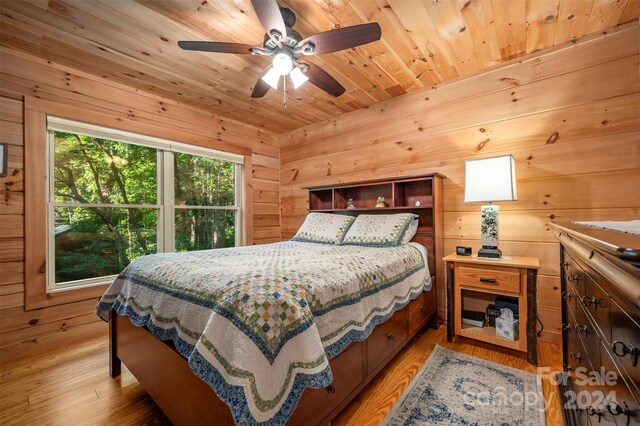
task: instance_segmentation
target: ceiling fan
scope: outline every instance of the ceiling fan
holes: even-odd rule
[[[297,88],[308,80],[317,87],[330,94],[337,97],[345,92],[345,88],[329,74],[320,67],[310,62],[302,62],[298,60],[304,55],[329,53],[351,48],[379,40],[381,36],[381,27],[376,23],[362,24],[319,33],[303,39],[298,32],[292,29],[296,21],[296,14],[288,8],[280,8],[274,0],[250,0],[262,25],[266,31],[262,47],[255,47],[246,44],[236,43],[196,41],[178,41],[179,47],[186,50],[238,54],[248,54],[268,56],[272,59],[272,65],[265,69],[254,88],[251,97],[258,98],[265,96],[270,88],[277,89],[281,76],[286,90],[286,75],[291,78],[294,88]]]

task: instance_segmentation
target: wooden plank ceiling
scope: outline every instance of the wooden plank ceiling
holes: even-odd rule
[[[231,41],[257,45],[263,39],[263,30],[248,0],[5,0],[0,3],[1,14],[0,37],[2,47],[19,50],[185,104],[279,133],[291,130],[455,78],[537,50],[546,48],[639,18],[640,0],[279,0],[279,4],[292,9],[299,17],[294,28],[304,36],[336,28],[368,22],[378,22],[382,28],[382,39],[378,42],[341,52],[310,57],[312,61],[331,73],[348,91],[337,99],[308,84],[289,94],[286,113],[282,111],[282,94],[272,90],[262,100],[249,98],[255,81],[269,61],[262,57],[182,51],[176,44],[179,40]]]

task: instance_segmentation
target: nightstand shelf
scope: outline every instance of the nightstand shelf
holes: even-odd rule
[[[539,259],[531,257],[505,257],[501,259],[490,259],[452,254],[443,259],[447,266],[447,338],[450,342],[456,335],[528,353],[528,363],[537,364],[536,336],[536,285],[537,271],[540,267]],[[468,309],[484,312],[488,304],[494,300],[496,296],[504,296],[517,300],[519,314],[518,339],[512,340],[497,335],[495,327],[485,326],[479,327],[462,324],[462,309]]]
[[[487,326],[483,327],[479,327],[462,324],[461,329],[458,335],[472,339],[479,340],[509,348],[519,350],[520,346],[520,339],[513,341],[500,336],[497,336],[495,327]]]

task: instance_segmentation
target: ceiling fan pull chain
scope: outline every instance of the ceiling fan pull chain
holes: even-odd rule
[[[286,76],[283,76],[283,111],[287,112],[286,111]]]

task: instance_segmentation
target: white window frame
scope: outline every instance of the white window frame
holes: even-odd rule
[[[47,147],[46,158],[48,167],[47,178],[47,236],[46,240],[47,270],[47,293],[56,292],[94,286],[112,282],[118,275],[97,277],[55,284],[55,207],[62,207],[149,208],[156,209],[158,213],[157,234],[157,241],[158,252],[175,252],[175,209],[231,210],[235,212],[235,247],[242,244],[244,201],[244,156],[167,140],[79,122],[47,115]],[[86,204],[66,202],[60,203],[55,202],[54,189],[55,158],[54,157],[55,131],[60,131],[110,140],[157,149],[157,178],[158,191],[156,204],[110,204],[92,203]],[[234,206],[175,206],[174,171],[175,152],[212,158],[219,160],[232,161],[235,165]]]

